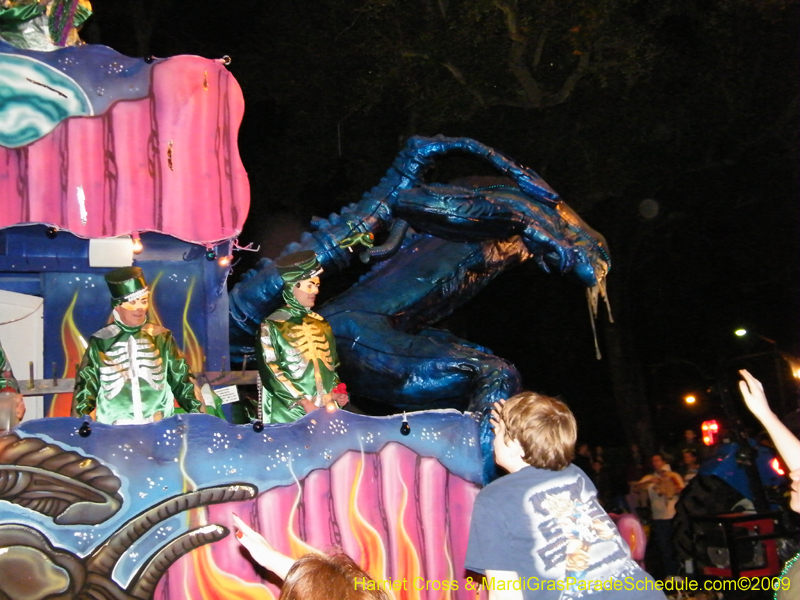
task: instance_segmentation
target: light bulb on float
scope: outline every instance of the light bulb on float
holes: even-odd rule
[[[138,232],[131,233],[132,243],[132,250],[133,254],[140,254],[143,250],[143,245],[140,238]]]

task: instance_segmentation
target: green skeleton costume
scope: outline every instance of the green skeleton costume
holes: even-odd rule
[[[18,48],[42,51],[52,51],[68,45],[74,45],[80,42],[77,32],[72,28],[79,28],[92,14],[89,1],[55,0],[49,3],[36,0],[12,0],[0,4],[0,38]]]
[[[120,424],[143,424],[174,415],[173,397],[186,412],[199,413],[204,400],[192,379],[190,370],[171,332],[166,328],[147,322],[137,327],[128,326],[121,321],[115,311],[114,322],[96,332],[90,339],[77,375],[73,401],[73,413],[86,415],[96,408],[96,420],[103,423]],[[112,304],[115,308],[124,302],[134,300],[149,292],[139,267],[127,267],[107,273],[106,281],[112,294]]]
[[[340,382],[335,369],[339,366],[334,337],[330,326],[324,318],[301,305],[293,295],[292,289],[296,283],[316,277],[322,270],[313,252],[305,251],[288,255],[275,262],[284,282],[283,297],[287,304],[270,315],[262,322],[256,348],[258,368],[262,386],[262,418],[265,423],[284,423],[296,421],[307,413],[298,402],[303,397],[321,406],[330,401],[330,394]]]
[[[5,352],[0,344],[0,391],[7,389],[19,392],[19,386],[13,374],[10,364],[9,365]]]

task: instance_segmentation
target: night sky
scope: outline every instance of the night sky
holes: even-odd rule
[[[251,1],[219,2],[95,0],[95,14],[82,31],[85,41],[105,44],[129,56],[192,54],[233,57],[230,69],[242,87],[247,108],[240,133],[240,151],[252,184],[252,209],[240,242],[262,244],[261,256],[276,256],[283,244],[296,238],[314,215],[325,215],[356,199],[379,180],[409,134],[470,136],[536,169],[588,223],[608,239],[612,257],[612,308],[631,368],[643,376],[643,402],[650,407],[657,436],[669,443],[682,429],[721,412],[712,389],[743,365],[765,380],[770,398],[786,412],[797,407],[797,392],[775,350],[800,357],[800,252],[798,186],[798,2],[776,0],[629,2],[610,1],[519,2],[522,32],[532,41],[525,58],[551,105],[527,106],[508,63],[509,32],[491,2]],[[545,274],[529,263],[504,275],[443,324],[458,335],[487,346],[518,365],[527,388],[562,396],[576,411],[583,436],[596,443],[623,445],[607,359],[596,361],[584,291],[572,280]],[[482,164],[455,158],[435,169],[433,180],[488,173]],[[555,98],[584,53],[591,51],[593,63],[562,102]],[[258,257],[242,256],[232,282]],[[700,401],[690,410],[680,400],[690,390]],[[742,339],[732,336],[738,326],[757,334]],[[598,321],[603,354],[608,327]],[[540,40],[543,50],[536,60],[533,49]],[[348,281],[328,281],[331,291]],[[458,67],[467,84],[452,76]],[[547,24],[550,37],[537,36]]]

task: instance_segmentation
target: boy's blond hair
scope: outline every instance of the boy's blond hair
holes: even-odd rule
[[[565,404],[557,399],[532,392],[522,392],[509,399],[502,407],[499,414],[506,427],[506,441],[516,439],[520,444],[524,453],[523,460],[533,467],[556,471],[562,470],[570,464],[574,456],[577,433],[577,425],[573,414]]]

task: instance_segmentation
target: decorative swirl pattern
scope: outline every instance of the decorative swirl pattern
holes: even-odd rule
[[[0,80],[4,81],[0,89],[0,145],[10,148],[17,148],[28,144],[48,134],[62,121],[68,117],[77,116],[89,116],[93,114],[93,109],[86,94],[76,81],[45,63],[26,56],[6,54],[0,61]]]
[[[106,520],[119,510],[122,500],[119,492],[121,481],[110,469],[96,460],[35,438],[21,438],[15,434],[11,433],[0,438],[0,500],[14,503],[53,518],[58,525],[97,524]]]

